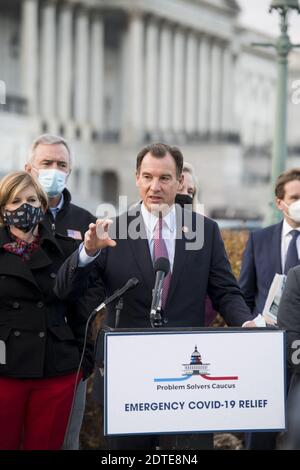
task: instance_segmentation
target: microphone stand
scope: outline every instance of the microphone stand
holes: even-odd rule
[[[116,312],[115,321],[115,328],[118,328],[120,316],[121,311],[123,308],[124,303],[123,302],[123,297],[120,297],[115,307]]]
[[[95,362],[99,370],[102,377],[104,376],[104,359],[103,355],[104,347],[104,333],[108,331],[112,331],[112,328],[105,325],[98,331],[94,347],[94,352]],[[123,297],[120,297],[115,307],[116,314],[115,319],[115,324],[114,328],[118,328],[120,316],[120,314],[124,306]]]
[[[67,430],[69,430],[72,413],[74,406],[76,394],[76,385],[78,381],[79,376],[83,361],[87,343],[89,324],[94,320],[98,313],[104,309],[109,304],[117,299],[119,300],[116,306],[116,317],[115,321],[116,327],[119,322],[120,313],[123,307],[123,301],[122,296],[129,290],[137,286],[140,281],[136,278],[131,278],[123,287],[114,292],[111,296],[107,298],[97,307],[91,312],[88,318],[85,326],[85,330],[84,341],[78,367],[77,369],[75,383],[73,393],[71,408],[67,425]],[[111,327],[105,326],[98,331],[97,337],[95,343],[95,347],[94,352],[97,359],[99,363],[103,364],[101,352],[99,348],[103,349],[104,347],[103,340],[104,338],[101,332],[106,330],[111,330]],[[104,369],[101,367],[99,367],[101,376]]]
[[[159,328],[163,326],[162,322],[161,307],[161,298],[158,306],[155,311],[151,311],[150,315],[150,319],[151,327],[154,328]]]

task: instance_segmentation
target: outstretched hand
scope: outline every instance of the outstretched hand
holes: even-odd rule
[[[91,256],[95,256],[98,251],[107,247],[116,247],[116,242],[110,238],[108,232],[109,226],[114,222],[109,219],[97,219],[96,224],[92,223],[89,226],[89,230],[85,234],[84,241],[84,245],[87,255]]]

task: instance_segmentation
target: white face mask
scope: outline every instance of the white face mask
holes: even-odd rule
[[[66,185],[66,181],[68,174],[64,172],[60,171],[56,169],[38,169],[38,178],[41,185],[49,197],[52,198],[57,196],[62,193]]]
[[[284,201],[282,201],[284,205],[288,208],[287,214],[294,222],[299,223],[300,223],[300,199],[292,203],[288,206]]]

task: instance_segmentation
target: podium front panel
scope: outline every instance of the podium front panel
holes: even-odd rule
[[[136,331],[116,330],[105,334],[105,402],[104,431],[106,435],[159,434],[234,431],[275,431],[285,429],[285,364],[284,331],[280,330],[231,328],[221,329],[211,329],[163,330],[165,329]]]

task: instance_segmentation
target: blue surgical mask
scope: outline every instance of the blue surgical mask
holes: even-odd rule
[[[38,169],[38,178],[40,183],[44,190],[47,194],[49,198],[55,197],[62,193],[66,185],[66,179],[68,175],[64,172],[60,171],[56,169]]]

